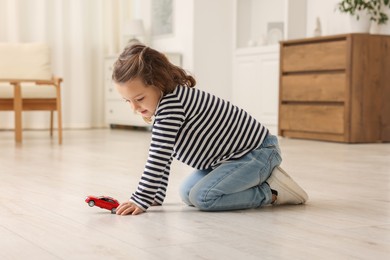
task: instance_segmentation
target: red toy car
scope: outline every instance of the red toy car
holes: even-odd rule
[[[92,196],[87,196],[85,201],[87,202],[90,207],[97,206],[101,208],[109,210],[114,214],[116,213],[116,208],[120,205],[118,201],[115,199],[111,197],[107,196],[98,196],[100,197]]]

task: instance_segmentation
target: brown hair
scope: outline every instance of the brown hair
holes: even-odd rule
[[[151,48],[141,44],[127,46],[114,64],[112,79],[117,83],[124,83],[135,78],[141,78],[146,85],[153,85],[160,89],[165,94],[171,93],[176,87],[178,85],[189,87],[194,87],[196,83],[195,79],[190,75],[189,75],[181,68],[172,64],[165,55]]]

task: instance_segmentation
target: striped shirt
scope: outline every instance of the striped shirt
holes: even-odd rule
[[[179,86],[171,93],[163,96],[156,110],[148,158],[136,192],[132,194],[131,201],[141,208],[145,210],[155,201],[162,204],[166,194],[171,163],[174,158],[192,167],[200,170],[214,168],[227,161],[237,159],[260,146],[262,142],[268,133],[268,129],[258,122],[245,111],[224,100],[198,89]]]

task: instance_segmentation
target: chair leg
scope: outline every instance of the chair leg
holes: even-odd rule
[[[52,138],[53,134],[53,110],[51,110],[50,113],[50,135]]]
[[[15,121],[15,139],[16,143],[22,143],[22,104],[21,91],[21,87],[19,83],[14,83],[14,102],[13,107],[14,105]]]
[[[61,109],[57,110],[58,120],[57,118],[58,122],[58,138],[59,144],[62,144],[62,122]]]
[[[59,144],[62,144],[62,116],[61,99],[60,86],[58,82],[57,89],[57,102],[56,100],[57,111],[58,129],[58,140]]]

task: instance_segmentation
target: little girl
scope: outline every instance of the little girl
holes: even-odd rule
[[[136,215],[146,211],[150,206],[162,204],[166,195],[171,163],[174,158],[196,169],[182,185],[180,192],[182,200],[188,205],[193,206],[203,211],[219,211],[255,208],[271,204],[304,204],[308,198],[306,192],[279,167],[282,160],[277,138],[269,133],[268,129],[243,110],[224,100],[195,88],[196,80],[182,69],[174,65],[161,53],[147,46],[136,44],[126,48],[114,64],[113,79],[117,89],[127,103],[148,122],[153,122],[151,142],[147,161],[137,189],[132,195],[129,201],[121,204],[117,209],[117,215]]]

